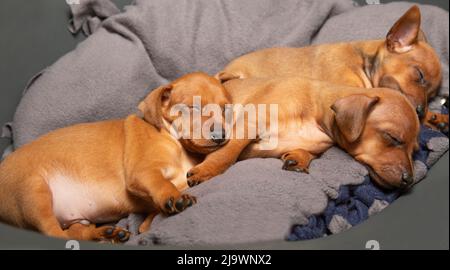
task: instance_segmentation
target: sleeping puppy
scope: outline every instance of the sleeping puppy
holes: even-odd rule
[[[320,45],[301,48],[272,48],[253,52],[235,59],[215,76],[222,81],[240,78],[266,78],[282,76],[293,76],[306,77],[354,87],[377,88],[381,87],[395,89],[405,94],[416,109],[420,119],[424,118],[424,123],[429,126],[443,130],[448,126],[448,115],[437,115],[428,111],[428,100],[436,95],[442,76],[440,61],[435,51],[428,43],[424,34],[420,29],[421,19],[420,9],[414,5],[392,26],[385,39]]]
[[[6,158],[0,165],[0,220],[19,227],[37,230],[49,236],[69,239],[123,242],[129,238],[129,233],[121,228],[110,226],[95,227],[98,224],[116,221],[131,213],[141,213],[149,215],[140,228],[141,233],[148,229],[153,217],[160,212],[170,215],[178,213],[196,203],[196,198],[181,192],[187,188],[186,172],[201,160],[203,154],[211,153],[227,142],[224,138],[218,138],[213,129],[209,134],[210,138],[188,139],[178,139],[177,131],[170,124],[182,116],[170,116],[169,111],[170,107],[176,104],[184,104],[192,108],[193,96],[200,96],[204,103],[222,104],[229,103],[229,97],[222,85],[215,79],[203,73],[192,73],[152,91],[139,106],[141,118],[136,115],[131,115],[124,119],[76,125],[54,131],[19,149]],[[221,119],[212,119],[217,122],[224,123]],[[211,119],[202,117],[201,122]]]
[[[413,183],[414,175],[412,156],[414,150],[418,148],[419,121],[414,108],[404,95],[395,90],[381,88],[371,91],[361,88],[342,86],[296,77],[291,78],[253,79],[228,80],[224,85],[231,97],[234,104],[262,106],[277,105],[276,117],[260,121],[260,115],[272,113],[271,109],[261,112],[258,108],[257,115],[253,117],[244,109],[235,109],[236,115],[235,119],[244,119],[244,137],[239,138],[236,124],[231,138],[227,145],[208,155],[204,161],[188,172],[188,185],[193,186],[220,174],[239,159],[262,157],[281,158],[284,162],[283,169],[307,173],[310,162],[333,145],[338,145],[357,160],[366,165],[373,179],[381,186],[387,188],[407,188]],[[258,136],[254,139],[249,136],[255,129]]]

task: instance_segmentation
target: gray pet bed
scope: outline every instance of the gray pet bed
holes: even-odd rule
[[[85,16],[84,10],[74,8],[75,19],[71,30],[81,28],[88,33],[96,32],[74,50],[41,73],[31,81],[16,113],[12,128],[15,146],[19,146],[53,129],[75,123],[122,117],[133,111],[136,103],[152,88],[188,72],[199,70],[215,73],[231,59],[244,53],[260,48],[278,46],[297,46],[342,40],[377,38],[383,37],[389,27],[410,5],[402,3],[356,9],[351,1],[287,1],[282,7],[275,1],[266,0],[257,4],[253,1],[192,1],[176,5],[168,1],[137,1],[135,6],[128,7],[125,13],[114,15],[119,11],[105,1],[101,1],[104,5],[93,6],[95,11],[100,17]],[[335,198],[340,185],[361,184],[367,171],[339,150],[332,149],[312,165],[311,176],[280,171],[281,163],[276,160],[250,160],[239,163],[224,175],[192,190],[200,199],[199,204],[180,215],[166,219],[159,217],[154,222],[151,233],[145,239],[153,239],[155,235],[166,244],[198,245],[249,243],[257,241],[282,240],[292,224],[306,223],[308,217],[323,212],[329,198]],[[421,8],[425,19],[424,29],[433,45],[442,56],[446,76],[440,93],[448,96],[448,30],[444,35],[438,29],[448,29],[447,12],[430,6]],[[186,14],[168,18],[166,14],[169,9],[172,14]],[[129,244],[136,244],[141,239],[133,238]],[[101,19],[112,15],[104,23],[100,24]],[[352,29],[350,36],[347,29]]]

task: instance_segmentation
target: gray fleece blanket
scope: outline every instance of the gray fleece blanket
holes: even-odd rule
[[[137,0],[120,13],[108,0],[80,0],[80,4],[71,6],[74,17],[69,27],[72,32],[82,31],[90,36],[74,50],[34,77],[30,82],[18,107],[12,125],[6,126],[5,133],[13,136],[15,149],[52,130],[74,124],[123,117],[135,111],[136,105],[150,90],[184,74],[199,70],[214,74],[234,58],[254,50],[278,46],[297,47],[320,43],[384,37],[389,28],[412,4],[404,3],[362,7],[356,7],[351,0],[284,0],[281,5],[279,0],[150,0]],[[157,216],[150,232],[142,235],[133,235],[128,244],[150,245],[154,243],[184,245],[200,244],[204,245],[251,242],[284,239],[293,224],[306,224],[309,217],[323,212],[329,199],[335,199],[341,186],[361,184],[367,174],[365,169],[340,150],[333,148],[311,164],[310,175],[281,171],[281,161],[257,159],[239,162],[223,175],[190,190],[199,200],[198,204],[179,215],[167,218]],[[429,6],[420,6],[424,16],[423,28],[432,44],[441,56],[445,77],[441,93],[448,96],[448,12]],[[143,217],[132,215],[118,223],[134,232]],[[439,155],[448,148],[448,139],[439,150]],[[426,168],[417,174],[422,178],[426,172]]]

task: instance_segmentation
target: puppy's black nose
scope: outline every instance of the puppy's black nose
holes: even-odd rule
[[[407,188],[412,185],[414,180],[413,176],[409,173],[408,172],[404,172],[402,175],[401,189],[402,188]]]
[[[418,114],[419,119],[423,119],[421,118],[425,117],[425,113],[424,106],[422,105],[418,105],[416,108],[417,116]]]
[[[223,128],[219,131],[214,131],[210,133],[211,139],[213,142],[219,145],[223,143],[225,140],[225,130]]]

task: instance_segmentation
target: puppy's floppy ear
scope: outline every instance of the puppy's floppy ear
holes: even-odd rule
[[[213,77],[220,81],[220,83],[224,83],[230,80],[236,79],[240,79],[241,77],[241,76],[230,73],[226,71],[222,71],[218,73]]]
[[[409,51],[412,49],[412,45],[416,43],[419,39],[420,33],[421,16],[419,7],[416,5],[414,5],[398,20],[390,30],[387,35],[386,40],[386,45],[388,50],[393,53],[404,53]]]
[[[139,105],[139,110],[143,113],[145,121],[153,125],[160,130],[164,126],[163,121],[163,116],[162,111],[164,106],[167,106],[170,99],[171,91],[173,87],[172,85],[166,85],[158,88],[152,91]]]
[[[337,127],[346,140],[351,143],[356,141],[360,136],[364,129],[366,120],[368,115],[375,104],[379,101],[379,97],[369,97],[364,95],[356,94],[358,95],[353,95],[339,99],[330,107],[335,113],[335,120]]]

